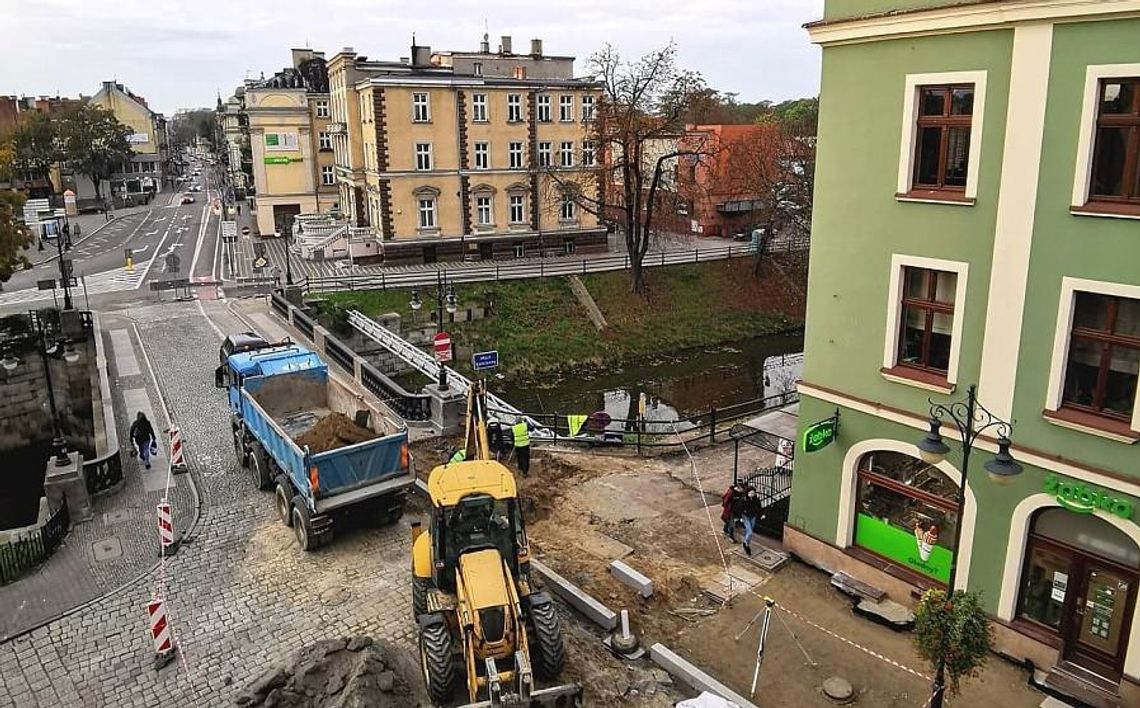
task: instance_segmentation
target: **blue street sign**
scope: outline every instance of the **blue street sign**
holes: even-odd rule
[[[475,370],[483,370],[497,368],[499,365],[499,355],[497,350],[493,351],[475,353],[473,356],[473,366]]]

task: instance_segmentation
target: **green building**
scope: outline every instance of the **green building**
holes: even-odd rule
[[[1140,706],[1140,405],[1136,400],[1140,359],[1140,0],[826,0],[825,18],[806,27],[823,55],[812,257],[800,412],[801,430],[839,412],[838,435],[828,447],[798,456],[785,542],[800,558],[833,572],[845,572],[906,603],[947,581],[951,557],[957,560],[956,586],[980,591],[993,620],[998,651],[1050,674],[1050,684],[1100,700]],[[935,466],[922,462],[916,444],[928,431],[931,403],[959,402],[976,383],[980,402],[997,417],[1014,423],[1011,453],[1025,469],[1003,486],[990,480],[982,466],[998,452],[996,436],[983,434],[974,448],[965,505],[956,504],[962,456],[955,425],[942,425],[951,453]]]

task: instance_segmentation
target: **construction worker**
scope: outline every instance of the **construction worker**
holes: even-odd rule
[[[526,421],[520,417],[512,427],[513,440],[515,448],[515,452],[518,462],[518,467],[523,476],[527,476],[529,472],[529,461],[530,455],[529,444],[529,435]]]
[[[454,453],[450,458],[447,465],[454,463],[462,462],[466,460],[467,453],[465,448],[461,448]]]

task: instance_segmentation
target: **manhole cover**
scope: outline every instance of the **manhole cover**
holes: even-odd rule
[[[109,526],[127,521],[129,517],[128,511],[122,511],[109,512],[104,514],[104,524]]]
[[[337,606],[343,604],[352,596],[348,589],[342,587],[338,587],[322,592],[319,597],[321,603],[326,606]]]
[[[96,561],[104,561],[116,559],[122,556],[122,549],[120,541],[117,537],[112,537],[99,541],[93,544],[93,548],[94,556]]]
[[[823,691],[828,698],[841,703],[849,702],[853,697],[853,687],[848,681],[840,677],[833,676],[824,681],[822,687]]]

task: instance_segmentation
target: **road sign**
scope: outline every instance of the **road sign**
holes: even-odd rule
[[[170,253],[165,256],[166,272],[171,273],[178,273],[180,266],[180,257],[174,253]]]
[[[252,266],[254,270],[260,270],[264,268],[268,263],[267,259],[263,256],[259,256],[253,261]]]
[[[221,235],[223,243],[235,243],[238,239],[238,234],[236,222],[232,221],[223,221]]]
[[[452,351],[450,334],[446,332],[440,332],[434,336],[433,342],[436,361],[440,363],[448,362],[452,360]]]
[[[818,422],[807,427],[802,434],[802,447],[805,453],[810,453],[818,451],[826,447],[834,441],[837,433],[838,425],[838,411],[835,416]]]
[[[37,280],[37,289],[41,291],[50,290],[55,289],[56,285],[56,279],[48,279],[44,280]]]
[[[485,370],[499,367],[499,355],[496,349],[492,351],[475,353],[472,358],[473,368],[476,370]]]

